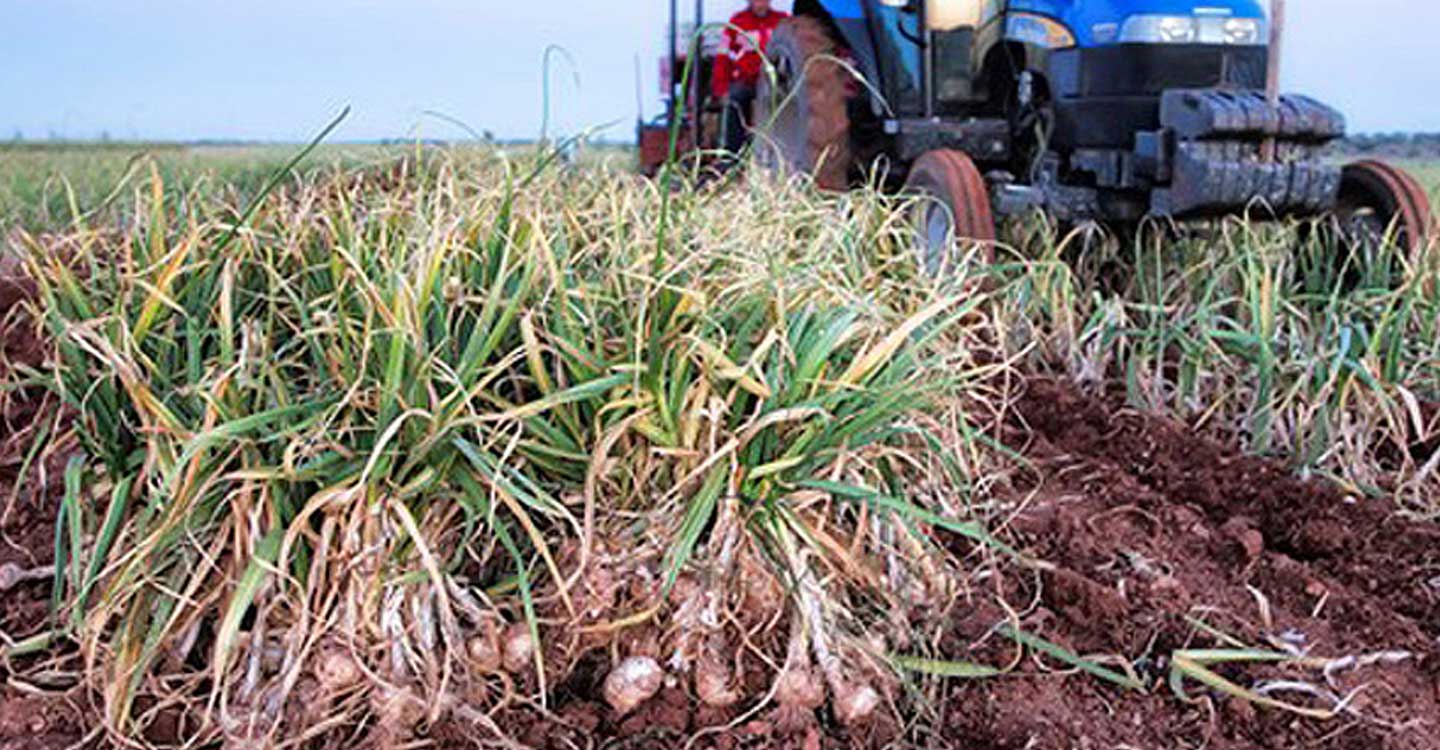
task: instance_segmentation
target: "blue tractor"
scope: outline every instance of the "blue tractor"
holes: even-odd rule
[[[1324,156],[1325,147],[1346,133],[1343,115],[1312,98],[1276,93],[1275,31],[1260,0],[796,0],[793,16],[778,29],[767,52],[774,73],[762,79],[756,122],[758,159],[774,169],[810,174],[822,188],[844,189],[880,165],[908,188],[937,198],[920,218],[928,252],[946,252],[952,238],[994,241],[997,217],[1042,211],[1060,221],[1135,228],[1148,218],[1182,221],[1243,214],[1255,218],[1325,218],[1347,243],[1391,240],[1416,255],[1431,244],[1433,227],[1427,195],[1407,173],[1373,160],[1340,166]]]

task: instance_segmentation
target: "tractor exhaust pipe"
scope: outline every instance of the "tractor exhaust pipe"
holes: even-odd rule
[[[694,37],[688,45],[692,59],[689,64],[694,65],[693,90],[690,94],[693,98],[692,133],[692,145],[699,150],[704,147],[703,136],[706,86],[701,73],[701,62],[704,58],[704,39],[705,9],[704,0],[695,0],[695,24]]]
[[[1271,0],[1272,11],[1271,16],[1266,87],[1266,95],[1271,107],[1278,107],[1280,96],[1280,84],[1283,32],[1285,21],[1285,0]],[[1265,162],[1273,162],[1276,157],[1276,142],[1273,136],[1264,141],[1262,155]]]
[[[676,100],[676,94],[679,78],[679,73],[677,69],[679,64],[679,57],[677,48],[679,32],[678,27],[679,21],[678,17],[679,11],[678,0],[670,0],[669,7],[670,14],[668,59],[669,59],[669,101],[668,105],[673,113]]]

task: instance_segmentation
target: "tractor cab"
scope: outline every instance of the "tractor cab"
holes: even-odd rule
[[[796,11],[827,20],[838,40],[860,65],[872,87],[872,110],[887,119],[1004,116],[1038,98],[1057,103],[1057,137],[1060,144],[1095,146],[1130,140],[1135,130],[1154,127],[1161,94],[1170,89],[1264,90],[1266,84],[1268,28],[1259,0],[1217,0],[1197,9],[1187,0],[801,0]],[[889,124],[892,131],[904,128],[898,122]]]

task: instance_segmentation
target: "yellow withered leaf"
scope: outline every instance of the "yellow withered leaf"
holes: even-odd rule
[[[893,331],[875,346],[867,348],[863,354],[857,358],[842,376],[840,382],[845,385],[856,385],[882,364],[891,359],[894,355],[918,329],[959,301],[957,297],[941,299],[918,312]]]
[[[754,377],[744,368],[738,365],[716,347],[701,339],[696,338],[692,340],[705,363],[715,376],[726,381],[734,382],[743,390],[759,398],[767,399],[774,395],[770,388]]]

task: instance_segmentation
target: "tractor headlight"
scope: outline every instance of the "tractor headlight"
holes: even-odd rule
[[[1138,15],[1130,17],[1121,28],[1120,41],[1124,43],[1179,44],[1198,42],[1199,30],[1196,18],[1187,16]]]
[[[1229,44],[1240,45],[1256,45],[1263,42],[1263,24],[1260,19],[1250,18],[1231,18],[1225,20],[1223,24],[1223,31],[1225,42]]]
[[[1255,45],[1265,43],[1266,24],[1262,18],[1237,18],[1215,15],[1181,16],[1151,15],[1137,15],[1129,18],[1121,28],[1118,41],[1125,43],[1164,44],[1186,44],[1195,43],[1208,44]]]

